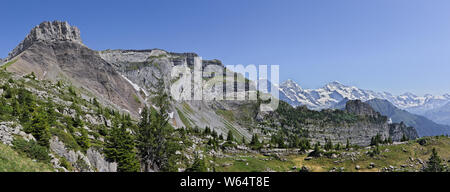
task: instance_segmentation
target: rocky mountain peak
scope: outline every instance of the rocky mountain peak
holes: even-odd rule
[[[407,92],[399,96],[402,96],[410,98],[414,98],[418,97],[414,94],[409,92]]]
[[[79,29],[77,27],[68,25],[68,22],[55,21],[51,22],[46,21],[33,28],[23,41],[11,52],[9,54],[7,60],[9,60],[16,56],[32,45],[34,42],[39,41],[51,42],[58,41],[69,41],[77,43],[82,44],[82,42]]]
[[[346,87],[346,86],[341,83],[337,81],[332,81],[334,82],[329,83],[324,87],[331,90],[342,89]]]
[[[291,88],[295,88],[299,90],[302,90],[301,86],[296,83],[296,82],[291,79],[289,79],[285,81],[281,84],[281,87]]]

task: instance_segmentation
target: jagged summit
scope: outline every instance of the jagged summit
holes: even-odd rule
[[[63,81],[68,82],[74,86],[87,90],[91,94],[101,98],[100,102],[128,111],[133,115],[137,116],[139,107],[142,107],[142,102],[137,100],[143,100],[133,86],[115,70],[111,64],[101,58],[99,53],[83,45],[78,27],[70,26],[67,22],[56,21],[52,22],[44,22],[33,28],[25,38],[9,55],[8,60],[15,61],[5,68],[8,71],[20,75],[26,75],[33,72],[38,80],[49,80],[54,82]]]
[[[68,22],[56,21],[50,22],[46,21],[33,28],[30,32],[25,38],[14,50],[10,52],[6,60],[9,60],[18,55],[22,52],[28,48],[34,43],[38,41],[54,42],[55,41],[69,41],[77,43],[82,44],[82,42],[79,29],[77,27],[68,25]]]

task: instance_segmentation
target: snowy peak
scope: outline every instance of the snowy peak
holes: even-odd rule
[[[332,82],[326,85],[322,88],[316,89],[300,89],[299,85],[291,80],[289,80],[281,84],[280,89],[281,94],[281,98],[289,103],[294,106],[305,105],[312,109],[317,109],[330,108],[344,99],[347,98],[351,100],[359,99],[364,98],[362,99],[366,100],[370,99],[375,97],[370,95],[370,94],[366,92],[355,87],[346,86],[341,83],[337,81]]]
[[[333,81],[333,82],[327,84],[324,88],[335,89],[342,89],[346,87],[346,86],[337,81]]]
[[[294,81],[290,79],[287,80],[281,84],[281,86],[289,88],[294,88],[300,90],[302,90],[301,86],[299,85]]]
[[[326,108],[333,108],[345,99],[366,101],[377,98],[387,100],[399,108],[409,110],[413,112],[427,110],[445,105],[446,103],[450,102],[450,94],[446,94],[442,96],[435,96],[428,94],[422,97],[408,92],[398,96],[395,96],[387,92],[377,92],[369,90],[360,89],[354,86],[348,86],[336,81],[326,84],[323,88],[313,89],[301,89],[299,85],[292,80],[289,80],[281,84],[280,88],[280,98],[285,101],[294,106],[306,105],[310,109],[318,110]]]

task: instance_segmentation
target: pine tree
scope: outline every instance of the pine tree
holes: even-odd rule
[[[348,138],[347,139],[345,149],[348,149],[346,150],[350,149],[350,142]]]
[[[409,140],[409,139],[404,133],[401,139],[401,142],[405,142]]]
[[[211,129],[207,126],[206,126],[204,131],[203,134],[205,136],[212,134],[211,133]]]
[[[234,137],[232,132],[230,129],[227,136],[227,141],[229,142],[233,142],[234,141]]]
[[[181,147],[177,142],[172,139],[173,129],[168,123],[169,118],[167,112],[169,108],[168,97],[167,93],[164,90],[164,83],[162,79],[158,79],[158,82],[156,96],[152,99],[157,109],[147,109],[145,108],[141,114],[141,120],[138,127],[137,133],[137,146],[141,160],[142,168],[146,171],[154,170],[171,171],[176,171],[176,164],[177,158],[175,153]]]
[[[309,156],[314,157],[319,157],[322,153],[320,147],[320,142],[317,142],[316,144],[315,142],[314,149],[309,155]]]
[[[211,136],[212,134],[212,137],[216,139],[218,136],[217,132],[214,130],[213,129]]]
[[[120,172],[138,172],[140,169],[140,165],[136,155],[136,152],[134,138],[131,134],[127,129],[126,123],[122,123],[122,125],[118,125],[117,121],[113,125],[106,138],[104,151],[106,155],[106,157],[110,160],[118,163],[118,168],[116,169]]]
[[[90,140],[89,140],[87,131],[83,128],[82,129],[81,127],[80,132],[81,135],[76,137],[76,140],[79,146],[85,151],[89,148],[91,144],[90,145]]]
[[[445,170],[443,164],[442,166],[442,161],[437,152],[435,148],[433,148],[432,151],[432,153],[429,159],[426,164],[426,167],[422,170],[425,172],[444,172]]]
[[[335,150],[341,150],[341,144],[339,143],[338,142],[335,146]]]
[[[48,122],[50,126],[53,126],[56,122],[56,118],[57,114],[54,107],[54,104],[50,97],[48,97],[47,104],[47,109],[46,111],[48,115]]]
[[[38,107],[33,113],[31,118],[31,122],[29,126],[26,128],[26,132],[30,133],[34,136],[37,141],[39,145],[47,147],[49,147],[49,140],[51,136],[50,134],[48,122],[48,118],[46,112],[42,107]]]
[[[186,170],[186,172],[206,172],[207,170],[206,164],[204,160],[205,159],[202,159],[197,156],[196,155],[194,162],[191,167]]]
[[[260,142],[257,134],[254,134],[252,137],[252,139],[250,143],[250,146],[253,148],[251,149],[257,150],[261,148],[262,146]]]
[[[326,143],[324,147],[324,149],[328,151],[329,150],[333,149],[333,145],[330,139],[326,139]]]

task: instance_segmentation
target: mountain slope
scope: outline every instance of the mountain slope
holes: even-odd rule
[[[424,136],[430,136],[446,134],[450,133],[450,127],[448,126],[438,124],[422,116],[412,114],[404,110],[399,109],[386,100],[377,99],[373,99],[366,102],[374,108],[374,109],[382,114],[387,116],[391,118],[393,122],[398,123],[403,122],[407,125],[415,128],[421,137]]]
[[[429,110],[424,112],[422,115],[438,123],[448,125],[450,126],[450,102],[445,105],[441,107],[434,109]]]

